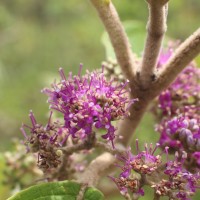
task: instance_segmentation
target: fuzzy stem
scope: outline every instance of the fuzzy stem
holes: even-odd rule
[[[109,153],[103,153],[103,154],[94,159],[89,165],[85,171],[80,177],[78,181],[82,183],[87,183],[89,187],[90,186],[96,186],[98,182],[101,177],[113,164],[115,160],[116,160],[114,156],[113,156]]]
[[[100,148],[103,149],[103,150],[108,152],[114,155],[124,153],[125,151],[126,150],[121,148],[117,148],[113,149],[110,145],[108,145],[102,142],[97,141],[95,145],[95,146]]]
[[[75,152],[80,151],[86,149],[88,150],[93,148],[94,147],[96,142],[96,138],[95,133],[93,133],[89,135],[86,140],[81,143],[70,146],[59,148],[57,149],[64,151],[62,152],[66,155],[69,155]]]
[[[77,200],[83,200],[84,198],[84,194],[88,186],[87,184],[82,184],[78,195],[76,199]]]
[[[141,91],[140,93],[135,92],[135,97],[133,93],[131,99],[132,98],[135,98],[136,95],[138,99],[139,97],[139,101],[135,103],[129,108],[130,116],[120,121],[117,132],[117,136],[118,135],[123,137],[117,141],[119,142],[125,146],[126,146],[130,143],[134,132],[141,121],[142,118],[149,104],[151,99],[148,98],[151,96],[148,96],[148,90],[146,93]],[[135,91],[135,89],[132,90]]]
[[[101,0],[91,0],[91,2],[98,12],[100,19],[101,19],[110,38],[112,45],[114,49],[117,60],[126,78],[130,80],[133,79],[134,75],[134,65],[132,53],[131,46],[129,42],[123,26],[122,25],[120,19],[116,10],[114,6],[111,1]]]
[[[140,76],[143,87],[148,87],[149,83],[151,83],[153,79],[154,75],[154,71],[157,64],[160,51],[164,35],[166,31],[167,27],[166,23],[168,8],[167,0],[147,0],[149,9],[149,18],[147,26],[147,35],[142,62]]]
[[[65,153],[63,154],[72,154],[72,153],[86,149],[85,143],[79,143],[81,144],[76,144],[72,146],[59,148],[57,148],[61,150]]]
[[[173,82],[179,73],[200,53],[200,28],[198,28],[195,32],[180,45],[169,59],[166,64],[162,67],[158,75],[158,79],[156,80],[152,89],[152,91],[153,89],[155,94],[153,95],[158,95],[162,90],[169,86],[169,84]]]

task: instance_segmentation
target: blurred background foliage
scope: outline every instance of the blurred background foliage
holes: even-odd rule
[[[0,134],[0,141],[1,139],[0,151],[10,150],[11,138],[15,136],[22,138],[19,128],[22,122],[29,124],[28,113],[31,108],[34,111],[38,120],[42,122],[46,119],[48,108],[46,101],[46,96],[40,93],[40,90],[49,84],[56,77],[58,77],[58,68],[62,66],[66,72],[70,71],[77,72],[79,67],[79,62],[83,63],[86,69],[92,69],[100,67],[102,62],[106,57],[104,48],[101,40],[104,29],[93,7],[91,6],[89,1],[71,0],[61,0],[57,1],[53,0],[0,0]],[[200,12],[200,0],[177,0],[175,1],[170,1],[169,8],[167,37],[183,40],[199,26]],[[135,31],[130,32],[133,37],[131,41],[136,41],[133,45],[134,50],[138,51],[142,50],[141,44],[144,42],[145,28],[148,15],[148,11],[146,2],[142,0],[113,0],[116,6],[122,20],[134,20],[132,25],[139,24],[137,31],[137,41],[134,37]],[[137,132],[153,132],[153,128],[151,116],[146,116],[146,118]],[[8,189],[0,185],[0,197],[4,199],[8,193]],[[149,138],[156,140],[157,135],[149,135],[144,137],[147,142]],[[4,166],[2,157],[0,155],[0,171]],[[2,178],[2,173],[0,172],[0,179]]]

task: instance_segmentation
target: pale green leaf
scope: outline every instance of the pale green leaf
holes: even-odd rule
[[[80,184],[72,181],[61,181],[63,182],[59,182],[45,183],[36,185],[24,190],[9,198],[6,200],[76,200],[76,198],[79,193],[81,186]],[[84,195],[84,200],[103,200],[103,195],[99,190],[89,187],[86,191]]]

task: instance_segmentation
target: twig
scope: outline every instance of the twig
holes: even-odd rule
[[[73,145],[73,146],[58,148],[63,151],[64,154],[71,154],[78,151],[86,149],[85,147],[85,143],[84,142],[82,143]]]
[[[128,194],[123,195],[123,197],[127,200],[133,200],[130,195],[131,194],[126,193]],[[134,200],[135,200],[135,199],[134,198]]]
[[[94,147],[94,146],[96,142],[96,140],[95,133],[91,133],[93,134],[88,135],[87,139],[81,143],[72,145],[72,146],[65,147],[59,148],[58,149],[63,151],[64,154],[71,154],[78,151],[86,149],[88,150]]]
[[[134,93],[131,98],[135,98],[137,95],[137,98],[140,100],[131,106],[129,110],[130,114],[130,116],[119,122],[117,133],[118,136],[122,136],[123,137],[118,137],[120,138],[116,141],[126,146],[130,143],[134,132],[141,121],[142,118],[147,108],[147,107],[152,99],[150,99],[149,93],[147,90],[146,92],[140,91],[136,92],[135,88],[131,91],[135,91],[135,93],[133,92]]]
[[[134,65],[132,53],[130,44],[128,40],[128,38],[122,25],[117,12],[114,6],[110,0],[109,1],[103,0],[91,0],[91,2],[98,12],[99,16],[103,23],[107,32],[108,32],[110,39],[116,55],[117,60],[126,78],[130,80],[133,79],[134,75]]]
[[[149,9],[149,18],[147,26],[147,36],[145,46],[144,53],[142,61],[140,76],[141,83],[144,87],[148,87],[150,82],[152,82],[154,75],[154,71],[157,64],[158,58],[160,51],[162,43],[163,38],[167,28],[166,22],[168,9],[168,3],[167,5],[168,0],[147,0]]]
[[[125,148],[124,150],[120,148],[117,148],[117,147],[114,149],[110,146],[102,142],[97,141],[95,145],[97,147],[99,147],[108,152],[114,155],[119,154],[121,154],[125,152]],[[116,144],[115,146],[117,146]]]
[[[84,198],[84,194],[88,186],[87,184],[82,184],[78,195],[76,199],[77,200],[83,200]]]
[[[169,84],[173,82],[179,73],[200,53],[200,28],[198,28],[195,32],[178,47],[174,53],[167,62],[161,69],[158,75],[158,79],[157,79],[151,89],[155,92],[154,96],[158,95],[162,90],[169,86]]]
[[[58,170],[54,175],[53,177],[57,177],[59,181],[65,180],[69,179],[69,177],[71,173],[70,174],[71,169],[70,168],[70,164],[69,155],[64,155],[62,156],[63,160],[62,158],[62,163]]]
[[[99,156],[90,163],[89,165],[80,177],[78,181],[82,183],[87,183],[89,187],[90,186],[95,186],[98,182],[98,181],[101,177],[113,164],[116,158],[109,153],[103,153],[103,154]]]

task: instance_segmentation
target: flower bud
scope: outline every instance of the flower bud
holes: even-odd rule
[[[189,126],[192,130],[194,126],[197,125],[197,120],[195,119],[191,119],[189,122]]]
[[[188,128],[189,124],[188,120],[184,119],[186,120],[183,120],[183,124],[185,125],[185,128]]]
[[[199,130],[199,126],[196,124],[195,124],[192,129],[194,131],[198,131]]]
[[[168,127],[168,129],[166,129],[166,133],[167,135],[171,135],[171,131]]]
[[[197,140],[196,147],[197,151],[200,151],[200,138],[198,139]]]
[[[195,140],[194,140],[192,135],[189,135],[187,138],[187,144],[191,147],[193,147],[195,144]]]
[[[184,140],[187,136],[186,131],[188,129],[182,128],[179,133],[179,136],[180,140]]]
[[[57,150],[56,153],[57,156],[61,157],[63,154],[62,150]]]
[[[188,136],[192,136],[192,132],[188,129],[185,129],[185,132],[187,136],[188,138]]]

